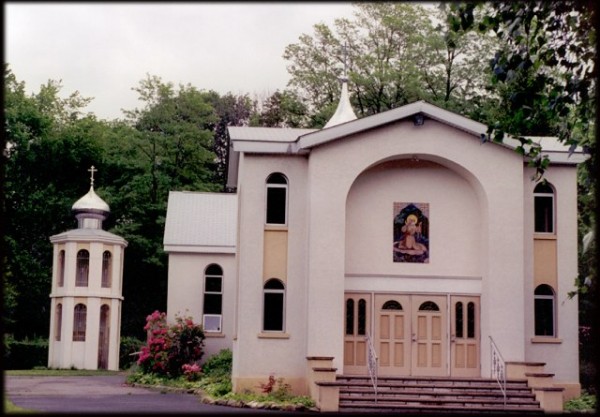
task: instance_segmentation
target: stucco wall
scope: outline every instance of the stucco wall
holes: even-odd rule
[[[270,374],[292,381],[303,377],[305,373],[306,339],[306,244],[307,240],[306,217],[306,158],[302,156],[272,156],[244,155],[240,161],[240,172],[244,175],[238,191],[240,205],[238,258],[239,264],[239,285],[237,341],[234,345],[234,356],[233,371],[234,387],[244,385],[244,380],[251,381],[253,377],[265,382]],[[288,255],[285,310],[285,332],[262,334],[263,302],[263,260],[265,223],[266,179],[273,172],[282,172],[288,178]],[[294,387],[298,393],[305,387]]]
[[[380,164],[362,173],[353,184],[348,195],[346,206],[346,244],[345,264],[346,274],[360,275],[474,277],[482,277],[481,261],[483,254],[479,243],[481,235],[481,209],[474,190],[468,182],[453,171],[437,163],[404,159]],[[392,250],[393,234],[393,206],[394,202],[417,203],[429,203],[429,263],[407,263],[393,262]]]
[[[432,120],[427,120],[424,126],[416,127],[409,121],[395,123],[366,133],[346,138],[312,149],[309,161],[309,202],[308,283],[310,294],[308,305],[308,355],[335,356],[334,366],[341,368],[343,352],[342,334],[343,322],[343,296],[345,285],[346,266],[356,268],[355,260],[346,260],[346,201],[352,185],[362,172],[385,161],[412,157],[436,163],[455,173],[447,180],[460,184],[456,196],[470,196],[468,201],[477,201],[478,209],[469,208],[468,212],[479,211],[475,219],[480,222],[476,249],[466,243],[467,250],[458,256],[469,257],[475,249],[484,255],[469,266],[453,266],[455,273],[475,274],[481,270],[482,341],[482,373],[489,373],[488,335],[492,334],[506,356],[520,360],[524,359],[523,324],[523,206],[522,159],[512,151],[491,143],[482,145],[477,138]],[[425,274],[433,275],[433,270],[442,271],[437,262],[446,259],[447,266],[451,255],[438,255],[432,250],[432,261],[429,265],[411,266],[410,275],[421,266]],[[419,190],[421,196],[431,198],[439,205],[444,196],[425,195],[428,190]],[[384,268],[373,261],[372,265],[360,264],[361,268],[378,269]],[[382,245],[390,245],[391,236],[387,235]],[[460,210],[461,202],[449,202],[456,205],[451,209]],[[470,194],[463,182],[468,182],[473,190]],[[443,232],[451,235],[453,229],[449,228]],[[508,299],[512,304],[507,308]]]
[[[222,288],[222,334],[205,333],[205,352],[202,359],[203,361],[225,348],[231,348],[234,335],[235,321],[234,309],[236,288],[236,267],[234,254],[169,253],[169,273],[167,304],[167,321],[174,322],[176,316],[191,316],[195,323],[202,324],[204,291],[204,274],[207,266],[214,263],[219,265],[223,269]]]
[[[543,343],[544,338],[534,338],[534,290],[532,258],[533,254],[534,216],[534,202],[533,191],[537,183],[530,181],[534,170],[525,168],[524,183],[524,197],[527,219],[525,227],[526,255],[525,273],[527,278],[524,282],[526,298],[525,319],[526,327],[525,336],[527,360],[546,362],[545,372],[554,373],[557,380],[568,383],[579,383],[578,324],[578,316],[577,297],[569,298],[568,293],[575,290],[574,280],[578,273],[577,264],[577,201],[576,168],[566,166],[551,166],[543,175],[555,188],[556,237],[557,249],[556,267],[558,280],[558,288],[554,288],[556,292],[557,338],[546,338],[547,343]]]

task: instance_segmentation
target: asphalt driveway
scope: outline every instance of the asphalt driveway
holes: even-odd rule
[[[4,376],[5,395],[16,405],[27,409],[50,413],[67,414],[96,413],[175,414],[183,413],[192,414],[236,414],[240,413],[267,414],[291,414],[281,411],[271,411],[203,404],[198,396],[184,393],[162,392],[158,390],[125,385],[125,375],[107,376],[63,376],[59,377],[47,376]]]

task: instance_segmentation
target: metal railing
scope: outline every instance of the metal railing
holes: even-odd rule
[[[378,359],[374,348],[372,339],[369,333],[367,331],[365,339],[367,344],[367,367],[370,378],[373,386],[375,397],[375,403],[377,403],[377,379]]]
[[[495,378],[499,385],[503,395],[504,401],[504,407],[506,407],[507,398],[506,383],[506,364],[501,354],[492,337],[489,336],[490,341],[491,355],[491,377]]]

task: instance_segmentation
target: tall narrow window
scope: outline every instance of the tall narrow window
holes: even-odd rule
[[[211,264],[205,269],[204,286],[203,319],[203,328],[205,332],[221,332],[222,328],[222,284],[223,272],[221,267],[215,264]]]
[[[98,350],[98,369],[107,369],[108,367],[109,346],[110,328],[110,308],[107,304],[101,306],[100,313],[99,331]]]
[[[535,336],[556,336],[555,315],[555,301],[556,299],[554,290],[548,285],[542,284],[535,288],[534,297],[535,332]]]
[[[354,300],[352,299],[347,299],[346,304],[346,330],[345,334],[348,335],[353,335],[354,333]]]
[[[89,252],[86,250],[80,250],[77,254],[77,261],[76,282],[76,286],[84,287],[88,287],[89,267]]]
[[[103,251],[102,270],[102,277],[101,286],[108,289],[111,285],[112,271],[112,257],[110,251]]]
[[[285,292],[284,284],[279,279],[269,279],[264,285],[264,299],[263,322],[263,331],[284,331]]]
[[[74,313],[73,336],[73,341],[85,341],[86,335],[86,327],[87,311],[87,307],[83,304],[78,304],[75,306]]]
[[[456,337],[459,338],[463,338],[464,332],[463,304],[462,302],[458,302],[456,303],[455,314],[455,327]]]
[[[57,341],[61,341],[62,323],[62,304],[58,303],[56,307],[55,314],[55,340]]]
[[[535,233],[555,233],[554,228],[555,217],[554,208],[554,191],[552,187],[549,183],[539,183],[534,190],[534,201]]]
[[[273,173],[267,179],[267,190],[266,213],[266,224],[274,224],[283,225],[287,224],[287,199],[288,183],[286,177],[279,173]]]
[[[470,338],[475,338],[475,303],[471,302],[469,302],[467,306],[467,337]]]
[[[64,286],[65,263],[65,252],[66,251],[62,250],[59,252],[58,261],[58,286],[60,287]]]
[[[366,335],[366,303],[365,299],[360,299],[358,302],[358,325],[357,334],[360,335]]]

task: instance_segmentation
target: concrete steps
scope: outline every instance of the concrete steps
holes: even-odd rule
[[[507,396],[506,405],[501,391],[495,380],[476,378],[419,377],[379,377],[376,398],[371,382],[367,376],[337,376],[335,384],[339,386],[339,412],[373,412],[438,413],[497,413],[540,414],[544,413],[532,390],[525,379],[507,381]]]

